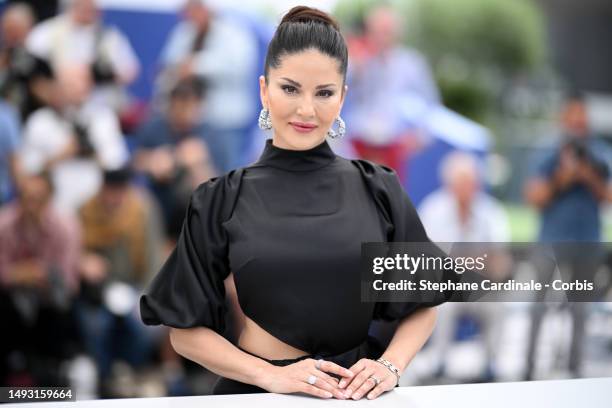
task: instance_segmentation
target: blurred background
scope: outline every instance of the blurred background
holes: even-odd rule
[[[191,190],[205,180],[256,160],[267,136],[256,127],[260,104],[257,78],[262,72],[266,47],[281,16],[299,1],[141,0],[34,0],[0,2],[0,307],[3,324],[0,349],[1,386],[72,386],[80,399],[208,394],[216,377],[172,351],[165,328],[143,326],[136,306],[139,294],[170,252],[178,235]],[[612,191],[609,180],[612,156],[612,3],[605,0],[413,0],[389,1],[323,0],[306,4],[332,12],[340,22],[349,46],[349,92],[342,114],[347,124],[347,137],[331,142],[337,153],[349,158],[365,158],[394,168],[419,212],[431,239],[438,242],[551,242],[560,241],[609,242],[612,238]],[[612,302],[609,289],[597,303],[554,305],[518,303],[443,304],[433,336],[402,376],[402,385],[413,385],[612,376]],[[611,252],[605,250],[586,256],[569,256],[563,261],[570,270],[587,270],[610,285]]]

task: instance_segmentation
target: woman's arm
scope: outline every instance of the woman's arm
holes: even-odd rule
[[[197,363],[218,375],[245,383],[261,386],[259,382],[264,376],[265,371],[273,366],[265,361],[243,352],[223,337],[211,329],[203,327],[184,329],[170,328],[170,341],[176,352],[184,357]]]
[[[199,364],[220,376],[257,386],[270,392],[283,393],[291,393],[300,392],[323,398],[345,398],[339,389],[337,383],[327,372],[351,378],[351,372],[329,361],[322,364],[320,368],[316,370],[316,362],[312,359],[307,359],[282,367],[278,367],[242,351],[220,335],[211,329],[203,327],[183,329],[172,328],[170,332],[170,340],[173,347],[178,354]],[[308,378],[314,374],[318,378],[314,384],[307,383]]]
[[[421,348],[432,333],[435,323],[437,312],[435,308],[422,308],[401,320],[388,347],[381,357],[392,363],[402,373],[409,363]],[[360,360],[349,369],[355,374],[354,379],[344,379],[339,383],[340,388],[346,387],[346,397],[357,400],[367,395],[367,399],[374,399],[384,392],[393,389],[397,383],[397,377],[379,362],[365,358]],[[379,383],[372,382],[375,377]]]
[[[410,362],[425,343],[430,336],[434,328],[437,314],[436,308],[423,308],[402,319],[390,343],[382,357],[393,364],[402,372],[403,372]]]
[[[170,328],[170,341],[172,346],[178,354],[201,365],[218,375],[238,381],[254,385],[271,392],[283,393],[300,392],[324,398],[344,398],[335,380],[326,373],[332,373],[349,378],[353,375],[347,370],[331,362],[326,362],[316,371],[314,359],[305,359],[285,367],[277,367],[261,359],[244,352],[213,330],[205,327],[197,328],[184,329]],[[244,325],[245,317],[238,302],[233,273],[223,281],[231,310],[235,314],[236,330],[236,335],[239,335]],[[318,373],[318,380],[315,386],[306,383],[309,374]]]
[[[184,329],[170,328],[170,342],[177,353],[205,367],[218,375],[262,387],[258,382],[263,376],[265,370],[273,365],[242,351],[236,347],[229,341],[211,329],[204,327]],[[235,315],[236,327],[236,337],[240,334],[243,325],[244,316],[238,303],[235,285],[232,272],[224,281],[225,290],[231,312]]]

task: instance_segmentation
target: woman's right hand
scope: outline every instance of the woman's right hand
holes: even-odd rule
[[[354,375],[351,371],[340,366],[332,362],[323,360],[318,365],[318,360],[308,358],[286,366],[281,367],[277,366],[271,366],[265,373],[260,386],[270,392],[279,393],[294,393],[299,392],[322,398],[329,398],[334,397],[340,399],[346,399],[345,391],[338,387],[338,380],[327,373],[335,374],[343,378],[351,379]],[[313,384],[309,384],[308,380],[313,375],[315,380]]]

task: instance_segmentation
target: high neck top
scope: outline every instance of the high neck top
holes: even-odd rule
[[[273,167],[289,171],[307,171],[316,170],[326,166],[336,159],[336,155],[326,141],[310,149],[304,150],[293,150],[281,148],[273,145],[272,139],[268,139],[264,149],[259,159],[256,164]]]
[[[141,315],[147,324],[162,324],[182,328],[205,326],[223,334],[225,328],[226,298],[223,281],[232,274],[240,307],[246,316],[275,338],[308,354],[326,359],[351,353],[348,368],[360,359],[381,356],[378,351],[367,354],[352,353],[367,340],[372,319],[397,320],[413,312],[419,304],[411,302],[362,302],[361,255],[362,242],[427,242],[428,238],[413,207],[394,173],[370,162],[348,160],[334,154],[326,141],[310,149],[298,151],[278,148],[268,140],[258,163],[204,182],[192,196],[177,246],[141,301]],[[455,279],[456,273],[450,270],[442,281]]]

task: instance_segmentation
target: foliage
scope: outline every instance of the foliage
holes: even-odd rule
[[[428,56],[441,89],[446,106],[482,123],[490,112],[491,102],[497,100],[501,91],[514,77],[536,71],[544,65],[546,58],[546,43],[543,18],[537,6],[530,0],[397,0],[384,2],[395,8],[401,15],[405,23],[403,40],[406,45],[414,46]],[[336,8],[336,16],[349,31],[358,32],[362,27],[363,18],[371,8],[383,2],[372,0],[340,0]]]

